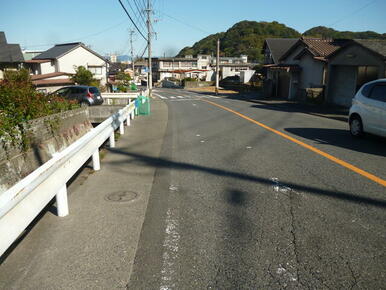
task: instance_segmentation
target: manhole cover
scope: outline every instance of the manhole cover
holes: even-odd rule
[[[109,194],[105,196],[105,198],[107,201],[118,202],[126,202],[131,201],[137,198],[138,194],[134,192],[130,191],[117,191],[119,192],[114,192]]]

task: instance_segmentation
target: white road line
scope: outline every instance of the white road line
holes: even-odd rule
[[[177,260],[178,256],[180,235],[178,230],[179,226],[176,213],[174,213],[172,209],[168,209],[166,219],[165,239],[163,245],[164,249],[163,256],[163,263],[161,271],[161,281],[160,290],[174,289],[176,286],[174,282],[174,277],[176,273],[175,268],[175,264]]]
[[[208,96],[208,95],[205,97],[211,98],[220,99],[220,97],[212,96]]]
[[[177,96],[177,98],[182,99],[186,97],[183,96]]]
[[[176,99],[176,97],[174,96],[170,96],[170,99]]]
[[[158,94],[153,94],[155,95],[162,99],[167,99],[167,97],[162,96]]]

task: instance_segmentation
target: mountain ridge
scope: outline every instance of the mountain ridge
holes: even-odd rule
[[[207,36],[190,46],[185,47],[175,56],[180,57],[186,55],[209,54],[215,54],[217,39],[220,39],[220,54],[224,56],[239,56],[242,54],[248,55],[249,61],[262,61],[263,57],[261,52],[265,38],[298,38],[302,36],[322,38],[339,38],[352,39],[356,38],[365,39],[386,39],[386,33],[382,34],[372,31],[355,32],[349,31],[339,31],[323,26],[317,26],[307,30],[302,34],[294,29],[276,21],[270,22],[262,22],[244,20],[235,24],[226,31],[213,34]]]

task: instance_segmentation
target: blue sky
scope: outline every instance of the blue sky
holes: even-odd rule
[[[277,21],[302,32],[312,27],[321,25],[331,27],[337,30],[343,30],[362,31],[371,30],[381,33],[386,33],[386,0],[326,0],[322,1],[310,0],[239,0],[196,0],[192,1],[170,0],[152,0],[154,11],[153,17],[156,21],[153,25],[156,33],[154,44],[153,54],[159,56],[165,55],[170,56],[176,54],[181,48],[192,45],[197,41],[209,34],[225,31],[234,24],[242,20],[265,21]],[[57,43],[81,41],[103,55],[110,53],[129,54],[129,30],[133,27],[117,0],[0,0],[0,31],[5,31],[8,43],[19,43],[24,48],[32,50],[44,50]],[[135,54],[142,54],[146,44],[143,38],[137,33],[134,37],[134,46]],[[129,13],[133,14],[128,2],[136,9],[134,0],[122,0]],[[145,0],[137,0],[137,5],[144,5]],[[144,27],[138,24],[144,33]]]

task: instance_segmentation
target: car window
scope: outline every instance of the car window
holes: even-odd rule
[[[58,90],[54,93],[60,96],[63,96],[67,94],[69,90],[69,88],[63,88]]]
[[[90,93],[95,94],[99,94],[99,90],[95,87],[90,87],[89,89]]]
[[[378,84],[373,87],[369,96],[369,98],[384,102],[386,102],[386,85],[380,85]]]
[[[369,97],[369,95],[371,91],[371,90],[375,84],[367,84],[366,86],[365,84],[362,90],[362,95],[366,96],[364,97]]]

